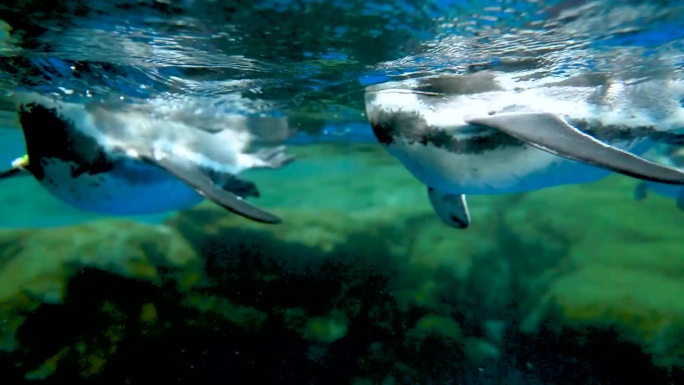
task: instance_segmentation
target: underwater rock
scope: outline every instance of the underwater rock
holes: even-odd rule
[[[276,259],[292,270],[305,269],[330,260],[340,260],[349,265],[360,259],[366,267],[391,276],[388,289],[403,312],[416,305],[442,313],[454,303],[446,304],[444,298],[458,302],[453,296],[463,295],[463,289],[475,270],[472,266],[472,257],[482,250],[481,237],[487,236],[489,232],[486,227],[473,227],[474,236],[445,232],[439,221],[434,219],[427,205],[410,209],[399,207],[392,210],[385,207],[348,211],[329,209],[308,210],[282,209],[277,212],[288,220],[278,226],[266,227],[237,220],[209,205],[203,205],[175,216],[166,221],[167,225],[177,229],[202,255],[227,254],[247,254]],[[480,275],[488,277],[484,286],[491,290],[491,281],[502,280],[487,267]],[[488,302],[480,300],[484,306],[496,306],[497,297]],[[502,288],[491,296],[502,296],[507,288]],[[230,266],[223,260],[216,262],[225,267]]]
[[[348,326],[346,316],[340,311],[333,310],[328,317],[314,317],[309,320],[303,334],[305,338],[313,341],[317,341],[328,344],[336,341],[344,337],[347,332]]]
[[[605,350],[614,357],[615,365],[603,365],[606,372],[621,373],[617,369],[626,365],[632,370],[653,371],[653,383],[670,372],[669,382],[684,378],[684,308],[678,294],[684,292],[683,274],[684,264],[681,254],[681,241],[668,238],[670,232],[654,223],[650,228],[636,227],[639,221],[623,221],[622,225],[600,233],[605,244],[595,243],[577,244],[567,262],[575,266],[574,270],[560,275],[536,304],[536,309],[530,313],[524,323],[526,329],[551,340],[561,341],[565,344],[572,344],[583,350]],[[592,353],[585,351],[585,358],[591,359]],[[606,246],[611,242],[615,245],[611,249]],[[650,365],[661,369],[660,373],[654,369]],[[620,345],[611,348],[611,343]],[[588,241],[594,237],[588,234]],[[622,232],[632,234],[627,237]],[[622,375],[626,380],[630,375]]]
[[[264,324],[268,317],[268,313],[264,311],[260,311],[250,306],[243,306],[232,303],[229,299],[216,295],[203,295],[199,293],[190,293],[183,299],[183,305],[189,308],[196,309],[203,313],[210,314],[221,317],[229,322],[240,326],[243,330],[255,332],[259,330]],[[194,326],[212,328],[212,324],[211,319],[200,318],[192,320],[187,321],[196,325]]]
[[[290,186],[285,175],[279,193],[288,204],[269,203],[285,221],[277,227],[246,222],[207,203],[174,215],[159,227],[122,221],[93,223],[78,227],[0,232],[0,293],[14,293],[0,301],[8,350],[0,353],[0,372],[13,375],[9,383],[20,384],[28,378],[47,378],[47,383],[108,382],[136,384],[153,382],[200,384],[217,384],[247,378],[270,383],[378,384],[437,383],[499,384],[504,379],[525,379],[526,383],[588,384],[596,379],[614,381],[621,366],[621,379],[649,373],[655,385],[677,382],[676,374],[666,378],[654,363],[676,368],[678,346],[682,346],[674,290],[683,290],[677,282],[683,271],[677,231],[681,216],[668,215],[671,205],[656,199],[637,206],[614,187],[622,182],[612,179],[603,184],[500,197],[475,197],[471,203],[481,219],[465,232],[449,231],[432,213],[427,202],[408,192],[416,187],[398,177],[392,194],[378,192],[365,177],[353,181],[338,198],[333,193],[342,184],[329,172],[324,183],[312,177]],[[617,356],[615,363],[603,361],[599,353]]]
[[[447,338],[456,340],[460,339],[462,333],[459,324],[452,319],[448,317],[430,314],[422,317],[417,321],[414,328],[410,330],[407,334],[412,335],[420,339],[430,336],[437,336],[441,338]]]
[[[116,344],[122,337],[121,328],[126,316],[116,305],[106,301],[107,296],[115,298],[120,287],[105,288],[102,302],[88,304],[96,307],[98,322],[88,326],[82,331],[86,334],[94,328],[99,332],[92,340],[82,340],[79,330],[64,330],[56,323],[40,326],[44,331],[39,334],[54,333],[61,334],[60,338],[51,338],[51,344],[36,340],[34,335],[27,340],[21,331],[28,328],[43,316],[54,311],[61,314],[53,320],[58,322],[75,302],[71,281],[85,275],[84,271],[98,271],[160,286],[171,280],[178,290],[185,291],[202,280],[202,261],[188,243],[169,227],[146,225],[130,221],[119,220],[94,222],[78,226],[46,229],[0,231],[0,350],[9,352],[35,349],[34,357],[25,361],[25,370],[32,370],[30,364],[41,360],[40,352],[50,352],[41,358],[46,362],[42,367],[28,373],[26,378],[41,378],[51,373],[58,362],[66,356],[78,354],[85,363],[80,371],[86,377],[98,371],[107,359],[116,349]],[[152,304],[142,309],[143,321],[151,319]],[[65,341],[70,331],[74,331],[74,340],[71,345]],[[109,345],[95,352],[89,345]],[[72,309],[77,313],[88,314],[84,309]],[[32,345],[32,341],[42,344],[41,348]]]
[[[420,381],[430,372],[429,378],[453,378],[459,370],[452,362],[467,362],[462,339],[474,330],[462,331],[458,321],[468,309],[457,309],[457,303],[444,302],[468,275],[468,256],[459,246],[478,250],[477,241],[444,233],[440,222],[434,219],[428,207],[367,208],[347,211],[331,209],[282,209],[277,212],[286,220],[277,227],[264,227],[237,220],[210,206],[202,205],[165,221],[167,225],[179,230],[206,259],[207,275],[212,282],[211,293],[225,293],[236,306],[250,306],[268,315],[258,334],[278,332],[278,339],[297,337],[297,343],[290,342],[289,349],[303,350],[309,359],[308,377],[298,377],[301,363],[288,352],[289,369],[298,380],[316,383],[347,383],[345,378],[379,384],[391,377],[397,383]],[[474,339],[473,357],[492,356],[479,347],[489,343]],[[262,363],[271,359],[269,355],[254,358]]]
[[[464,351],[467,358],[475,364],[483,365],[489,362],[495,361],[500,358],[501,354],[499,349],[487,340],[479,338],[469,338],[464,341]]]
[[[521,206],[529,210],[526,221],[515,221],[519,228],[534,222],[548,223],[546,227],[556,238],[571,241],[564,253],[558,254],[557,263],[542,274],[534,274],[520,307],[519,331],[527,335],[519,343],[529,344],[530,359],[539,365],[543,362],[555,362],[567,369],[557,368],[556,373],[566,373],[569,382],[591,372],[605,383],[621,383],[637,376],[648,376],[651,383],[678,383],[684,380],[684,309],[679,293],[684,293],[684,258],[680,230],[684,220],[666,200],[654,200],[643,205],[635,205],[629,196],[621,197],[618,192],[632,189],[634,184],[624,178],[612,177],[607,180],[590,186],[552,190],[529,195]],[[555,208],[552,216],[542,211],[552,202]],[[526,230],[510,230],[522,237],[532,233]],[[573,368],[568,367],[569,357],[581,363]],[[578,369],[583,364],[586,370]]]
[[[614,331],[621,340],[630,342],[642,348],[652,359],[655,365],[663,367],[678,367],[684,369],[684,306],[678,293],[684,293],[684,282],[680,279],[673,279],[649,272],[626,268],[601,266],[589,266],[574,273],[560,278],[553,286],[549,295],[550,314],[547,320],[548,327],[559,329],[568,328],[581,331],[588,328]]]
[[[132,278],[147,280],[159,284],[164,275],[170,275],[179,282],[180,287],[189,287],[201,278],[202,262],[188,243],[173,230],[167,227],[146,225],[130,221],[101,221],[77,226],[38,230],[0,230],[0,302],[9,308],[31,310],[39,303],[59,304],[63,302],[68,281],[83,268],[93,268]]]
[[[354,376],[376,380],[380,377],[419,378],[425,370],[446,370],[448,363],[459,357],[459,350],[435,337],[414,345],[405,333],[428,311],[412,304],[400,310],[393,294],[403,282],[416,286],[411,279],[392,281],[397,274],[407,277],[418,266],[429,267],[423,256],[410,264],[409,252],[411,241],[390,214],[376,216],[368,213],[317,212],[292,210],[286,214],[291,224],[276,227],[250,226],[221,211],[204,206],[179,214],[160,227],[125,221],[101,221],[79,226],[34,230],[0,231],[0,267],[4,352],[0,352],[0,369],[14,385],[33,379],[44,379],[50,383],[111,381],[118,383],[147,383],[157,380],[191,383],[217,383],[217,379],[250,377],[273,381],[339,383]]]

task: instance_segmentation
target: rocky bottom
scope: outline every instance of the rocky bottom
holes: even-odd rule
[[[463,233],[443,226],[433,215],[426,200],[411,204],[393,196],[355,186],[370,203],[356,210],[341,210],[336,200],[317,207],[297,207],[297,201],[313,203],[314,187],[287,192],[288,208],[274,210],[287,221],[275,227],[251,223],[207,204],[173,216],[160,225],[121,220],[102,220],[61,228],[0,230],[0,384],[147,384],[151,382],[189,384],[262,383],[305,384],[467,384],[622,385],[636,381],[657,385],[684,384],[684,305],[679,294],[684,292],[684,264],[679,230],[684,218],[673,210],[673,201],[653,199],[638,204],[630,200],[631,179],[613,177],[601,183],[514,196],[471,199],[474,226]],[[411,192],[418,187],[407,179],[401,181]]]

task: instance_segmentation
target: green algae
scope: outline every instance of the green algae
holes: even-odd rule
[[[440,338],[445,338],[457,340],[461,339],[462,332],[458,323],[451,318],[438,315],[430,314],[422,317],[417,321],[415,327],[408,332],[408,335],[414,336],[420,339],[430,336],[434,336]]]
[[[348,322],[344,313],[337,311],[333,311],[329,316],[323,317],[313,317],[309,319],[303,333],[304,338],[325,343],[332,343],[342,338],[346,335],[348,327]]]

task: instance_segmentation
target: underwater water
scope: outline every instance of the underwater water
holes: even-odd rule
[[[356,384],[561,385],[684,384],[684,214],[677,206],[677,197],[654,193],[635,200],[640,180],[616,173],[593,182],[562,185],[527,192],[467,196],[472,223],[466,230],[447,227],[435,214],[422,183],[378,142],[365,113],[365,86],[435,74],[464,75],[473,64],[532,82],[561,81],[580,74],[600,73],[637,83],[660,79],[683,80],[684,6],[680,1],[533,1],[291,0],[65,1],[3,0],[0,15],[0,164],[7,166],[27,151],[16,107],[27,96],[83,105],[139,108],[147,122],[185,122],[200,129],[226,126],[225,116],[272,117],[257,133],[268,144],[284,144],[296,160],[278,169],[247,169],[239,175],[259,187],[260,197],[246,199],[283,219],[276,226],[250,221],[207,200],[192,208],[144,215],[109,215],[83,211],[59,200],[30,175],[0,180],[0,384]],[[644,111],[655,102],[643,96]]]

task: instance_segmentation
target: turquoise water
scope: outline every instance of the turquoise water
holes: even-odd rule
[[[684,218],[674,199],[652,191],[642,201],[634,199],[639,180],[615,173],[596,182],[552,187],[523,193],[467,196],[472,223],[466,230],[446,227],[433,212],[423,185],[377,141],[364,110],[364,86],[396,80],[467,72],[470,63],[535,83],[600,72],[630,84],[681,79],[684,6],[676,1],[307,1],[115,1],[79,2],[6,1],[0,8],[0,164],[8,165],[26,151],[15,103],[42,96],[64,103],[102,107],[116,115],[141,110],[144,122],[184,123],[199,128],[235,129],[225,117],[264,116],[287,118],[286,135],[275,122],[253,129],[272,144],[284,144],[296,160],[279,169],[247,169],[239,175],[259,187],[260,197],[246,199],[282,218],[282,224],[266,225],[237,216],[206,200],[191,210],[125,217],[88,213],[61,202],[29,175],[0,181],[0,384],[171,384],[311,384],[608,385],[635,382],[661,385],[684,384],[684,256],[680,231]],[[636,112],[666,125],[650,94],[641,94]]]

